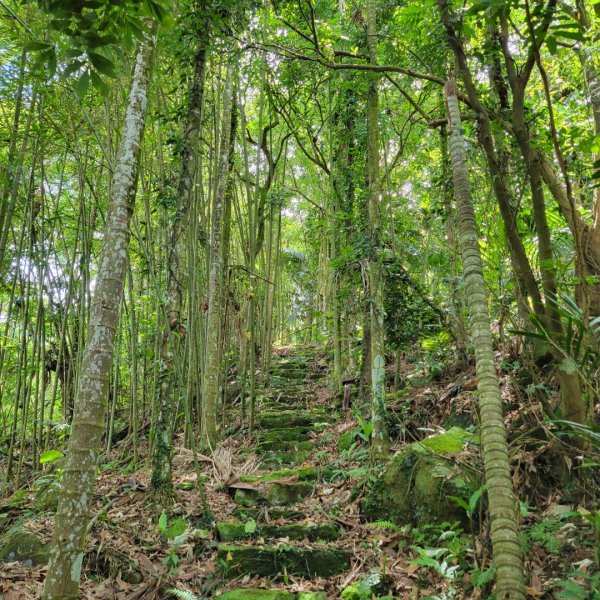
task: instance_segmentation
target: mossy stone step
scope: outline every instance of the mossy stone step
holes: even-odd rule
[[[247,531],[246,524],[238,522],[217,522],[216,527],[220,541],[236,541],[245,539],[268,538],[272,539],[277,538],[287,538],[291,540],[300,541],[307,539],[312,542],[319,540],[326,541],[332,541],[339,538],[342,532],[340,528],[333,523],[311,525],[297,524],[271,525],[267,524],[258,526],[251,532]]]
[[[296,600],[295,594],[285,591],[254,588],[239,588],[224,593],[217,597],[222,600]]]
[[[257,422],[260,427],[264,429],[282,429],[302,426],[306,427],[318,423],[327,422],[326,415],[321,409],[314,409],[308,413],[307,411],[293,410],[265,411],[257,416]]]
[[[290,592],[279,590],[270,590],[258,588],[237,588],[218,596],[219,599],[228,600],[326,600],[326,594],[323,592],[300,592],[296,594]]]
[[[248,507],[240,506],[233,511],[233,516],[241,521],[254,520],[258,522],[269,522],[280,519],[284,519],[287,521],[295,521],[305,518],[304,513],[285,508],[252,506]]]
[[[256,417],[259,426],[266,429],[281,429],[285,428],[311,425],[313,421],[307,412],[287,410],[280,411],[272,411],[264,412]]]
[[[322,468],[311,466],[305,467],[291,468],[265,472],[266,473],[255,473],[251,475],[241,476],[239,480],[245,483],[264,482],[274,481],[286,478],[293,478],[299,481],[315,481],[321,478],[327,477],[331,471],[327,468]]]
[[[322,547],[292,546],[283,545],[275,547],[251,545],[245,546],[222,544],[217,551],[217,561],[220,565],[225,577],[232,578],[244,575],[256,575],[266,577],[274,577],[288,575],[307,578],[328,577],[347,571],[350,567],[350,554],[342,550]]]
[[[266,452],[270,451],[283,452],[290,452],[307,451],[313,449],[315,445],[314,441],[306,440],[289,440],[282,438],[275,440],[267,440],[259,442],[257,448],[259,452]]]
[[[309,435],[312,431],[312,426],[297,426],[299,427],[285,428],[277,428],[260,431],[258,436],[260,442],[285,440],[292,441],[302,441],[309,439]]]
[[[314,486],[311,482],[301,481],[297,481],[290,483],[269,482],[256,489],[250,490],[240,488],[236,490],[234,497],[234,501],[242,506],[249,507],[259,503],[266,503],[272,506],[288,506],[300,502],[310,494],[313,490]]]
[[[307,461],[312,454],[312,450],[299,450],[281,451],[269,450],[262,453],[261,457],[263,465],[267,468],[279,468],[284,465],[299,465]]]

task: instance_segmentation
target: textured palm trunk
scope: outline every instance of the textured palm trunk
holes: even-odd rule
[[[224,205],[229,167],[229,141],[231,130],[232,85],[231,67],[228,67],[223,100],[222,125],[219,149],[219,161],[216,192],[213,199],[209,267],[207,326],[206,341],[206,355],[202,397],[203,401],[202,430],[202,445],[210,449],[214,448],[218,439],[218,420],[217,416],[220,394],[221,368],[221,341],[223,306],[222,290],[223,286],[223,270],[222,233]]]
[[[136,193],[139,158],[145,122],[151,56],[153,47],[153,37],[149,35],[141,45],[137,53],[117,165],[113,177],[104,241],[99,263],[88,331],[75,400],[75,408],[55,526],[48,570],[43,595],[44,600],[68,600],[77,599],[89,517],[89,506],[93,493],[99,452],[104,425],[108,387],[121,302],[129,264],[128,252],[130,237],[129,227]]]
[[[160,343],[161,351],[158,380],[156,392],[156,416],[153,429],[153,449],[151,487],[152,491],[168,497],[172,491],[171,462],[172,450],[171,419],[177,399],[173,397],[175,392],[181,388],[178,382],[178,361],[181,357],[180,340],[186,333],[181,321],[186,273],[183,263],[187,252],[186,239],[193,196],[192,192],[196,174],[197,156],[196,145],[201,123],[208,39],[208,31],[206,26],[202,31],[194,61],[194,73],[189,91],[187,118],[184,125],[184,146],[182,154],[177,194],[178,202],[177,213],[172,227],[168,262],[167,290],[168,298],[166,310],[167,322],[160,333]]]
[[[523,559],[516,516],[516,504],[512,482],[500,391],[496,373],[486,287],[479,247],[479,239],[470,188],[466,151],[461,126],[461,121],[455,81],[449,81],[445,87],[448,120],[450,129],[450,153],[457,210],[459,243],[462,257],[467,299],[477,368],[481,436],[491,523],[493,553],[496,570],[496,597],[500,600],[525,600]]]
[[[381,245],[382,214],[379,166],[379,110],[378,91],[379,77],[375,74],[370,74],[367,104],[368,194],[368,204],[371,253],[369,264],[370,307],[371,377],[372,432],[371,449],[372,458],[382,458],[389,452],[389,441],[386,424],[385,387],[385,356],[383,255]],[[375,0],[367,0],[367,39],[370,64],[377,65],[377,30]]]

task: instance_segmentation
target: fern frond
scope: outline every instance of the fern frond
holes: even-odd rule
[[[169,595],[170,594],[181,600],[205,600],[199,596],[197,596],[191,592],[185,590],[181,590],[174,588],[168,590]]]
[[[376,521],[371,523],[370,525],[376,527],[396,532],[400,532],[402,529],[401,527],[390,521],[383,520],[381,521]]]

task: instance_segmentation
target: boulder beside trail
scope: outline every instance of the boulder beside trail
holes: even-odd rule
[[[35,566],[43,564],[47,564],[49,557],[49,550],[47,545],[35,533],[23,528],[17,528],[10,531],[0,543],[0,562],[20,562],[27,566]]]
[[[475,463],[468,466],[463,461],[457,461],[458,456],[468,445],[475,449],[478,437],[456,426],[443,433],[411,444],[391,458],[384,471],[365,495],[361,503],[361,514],[371,521],[381,520],[394,522],[399,525],[419,525],[458,521],[468,527],[468,518],[463,508],[449,497],[454,496],[467,500],[481,486],[479,475],[482,471],[478,452],[471,453]]]

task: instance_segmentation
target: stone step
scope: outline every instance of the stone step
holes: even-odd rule
[[[283,482],[271,481],[258,484],[250,489],[242,488],[236,489],[234,496],[234,501],[239,504],[246,507],[254,506],[258,504],[267,504],[271,506],[288,506],[300,502],[312,493],[314,486],[313,482],[303,481]]]
[[[325,542],[337,540],[341,535],[343,531],[334,523],[320,524],[302,524],[298,523],[278,525],[269,524],[259,525],[254,527],[254,531],[249,532],[245,523],[237,522],[217,522],[216,527],[219,540],[225,542],[262,538],[265,539],[275,539],[288,538],[289,540],[300,541],[306,539],[312,542],[321,540]]]
[[[309,439],[299,440],[290,440],[283,438],[279,439],[267,440],[258,443],[257,447],[258,453],[274,452],[283,453],[303,451],[310,451],[315,447],[315,443]]]
[[[245,522],[251,519],[263,523],[270,523],[275,520],[284,519],[289,522],[294,521],[298,521],[305,518],[304,513],[290,509],[264,506],[254,506],[246,507],[240,506],[233,511],[233,517],[241,521]]]
[[[257,438],[258,448],[264,451],[269,450],[278,450],[289,449],[290,446],[294,447],[298,443],[301,447],[303,442],[311,441],[311,428],[293,428],[287,429],[284,428],[280,429],[270,429],[260,432]],[[307,445],[303,449],[310,449]]]
[[[222,600],[326,600],[327,597],[325,592],[304,592],[292,593],[287,591],[256,588],[235,588],[217,597]]]
[[[297,450],[282,451],[268,450],[261,454],[261,461],[265,468],[278,468],[284,465],[288,466],[293,465],[299,465],[308,460],[312,453],[312,450]]]
[[[265,483],[284,479],[302,481],[316,481],[320,479],[328,480],[331,474],[331,469],[324,467],[307,466],[293,469],[285,469],[274,471],[270,471],[262,473],[255,473],[251,475],[241,476],[240,481],[247,483]]]
[[[222,570],[223,575],[228,578],[233,578],[245,575],[255,575],[265,577],[285,577],[290,575],[304,578],[329,577],[350,570],[350,554],[342,550],[327,547],[289,546],[284,545],[276,547],[257,545],[239,545],[221,544],[217,551],[217,562]]]
[[[280,411],[266,411],[259,414],[256,419],[258,426],[264,429],[279,429],[303,426],[309,426],[315,423],[327,422],[325,412],[314,410],[310,412],[295,410],[282,410]]]

